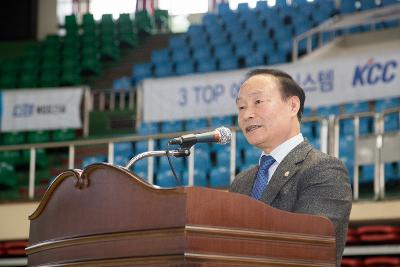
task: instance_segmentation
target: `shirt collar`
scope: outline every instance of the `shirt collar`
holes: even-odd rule
[[[287,140],[283,143],[278,146],[269,154],[270,155],[275,159],[278,164],[286,157],[286,155],[298,145],[305,140],[304,139],[304,138],[300,132],[299,134]],[[260,160],[263,155],[268,155],[264,152],[261,153]]]

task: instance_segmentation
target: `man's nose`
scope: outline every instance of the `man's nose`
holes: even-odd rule
[[[248,108],[244,111],[243,118],[246,120],[254,118],[254,112],[252,108]]]

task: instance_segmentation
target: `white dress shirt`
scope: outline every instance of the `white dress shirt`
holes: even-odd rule
[[[270,154],[275,160],[274,164],[272,164],[268,171],[268,183],[282,160],[286,157],[286,155],[298,145],[305,140],[304,139],[304,138],[300,132],[299,134],[287,140],[283,143],[276,147]],[[263,155],[268,155],[263,152],[262,153],[260,157],[260,161]]]

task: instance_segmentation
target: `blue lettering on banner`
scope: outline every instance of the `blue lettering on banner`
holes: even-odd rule
[[[321,70],[316,73],[307,72],[303,77],[301,73],[296,73],[294,76],[297,83],[302,87],[305,92],[314,92],[319,90],[323,93],[329,92],[333,90],[334,88],[334,70],[332,69],[328,69],[326,70]]]
[[[178,102],[179,106],[186,106],[188,101],[187,93],[187,89],[186,88],[183,88],[179,89],[179,97]]]
[[[33,104],[25,103],[23,104],[16,104],[13,108],[13,117],[28,117],[33,115],[34,110],[34,106]]]
[[[371,57],[365,65],[356,66],[353,77],[353,81],[352,83],[353,87],[360,85],[361,86],[365,86],[363,84],[374,85],[381,81],[384,83],[389,83],[395,79],[396,70],[398,63],[394,60],[390,60],[383,63],[379,62],[375,62]]]

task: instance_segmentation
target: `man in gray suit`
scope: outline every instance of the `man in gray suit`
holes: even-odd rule
[[[238,123],[248,142],[262,150],[259,165],[238,174],[230,187],[230,191],[248,195],[276,208],[291,212],[319,215],[329,218],[335,226],[337,254],[337,265],[339,267],[345,244],[350,212],[352,204],[352,195],[347,171],[340,160],[316,150],[305,140],[300,132],[300,125],[305,99],[304,90],[287,74],[279,70],[258,69],[250,72],[241,87],[236,101],[238,110]]]

